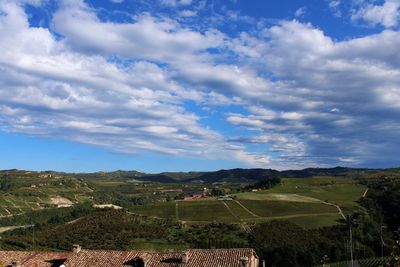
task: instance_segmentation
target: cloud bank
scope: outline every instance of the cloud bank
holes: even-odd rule
[[[362,165],[389,166],[397,163],[400,108],[400,33],[393,28],[398,22],[398,1],[388,1],[382,6],[367,6],[354,14],[354,19],[361,18],[374,24],[381,24],[388,28],[376,34],[342,41],[336,41],[311,24],[288,20],[232,36],[213,26],[198,29],[173,18],[144,13],[134,16],[130,22],[116,22],[99,18],[97,10],[82,1],[63,1],[52,16],[51,29],[31,26],[23,3],[0,1],[0,34],[7,37],[0,40],[0,112],[0,130],[45,137],[55,137],[108,148],[112,151],[129,154],[156,153],[196,159],[234,160],[243,165],[285,169],[311,166]],[[203,109],[207,116],[219,116],[226,126],[211,127],[199,112],[192,110],[193,105]],[[167,6],[189,6],[192,1],[162,1]],[[232,107],[230,112],[219,112],[220,107]],[[224,127],[236,129],[227,133]]]

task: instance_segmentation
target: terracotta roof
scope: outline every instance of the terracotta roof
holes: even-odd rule
[[[0,265],[4,265],[7,266],[13,263],[17,263],[22,266],[37,267],[47,267],[60,266],[56,263],[61,262],[60,264],[72,253],[68,252],[35,252],[13,251],[0,251]]]
[[[21,266],[37,267],[60,266],[56,264],[52,265],[51,261],[65,259],[65,265],[68,267],[90,267],[119,266],[124,267],[129,266],[129,262],[136,259],[141,259],[146,261],[146,267],[166,267],[171,266],[194,267],[241,267],[241,258],[246,257],[249,259],[257,259],[254,249],[245,249],[191,249],[180,252],[163,253],[136,251],[113,251],[91,250],[82,250],[78,253],[68,252],[64,253],[44,252],[15,252],[0,251],[0,265],[9,265],[13,262],[18,262],[22,264]],[[189,259],[187,263],[182,263],[182,259],[185,252]]]

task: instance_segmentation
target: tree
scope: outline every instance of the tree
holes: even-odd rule
[[[393,260],[394,265],[393,266],[399,267],[400,265],[400,226],[396,232],[396,235],[397,237],[395,241],[395,245],[393,246],[393,250],[392,254]]]

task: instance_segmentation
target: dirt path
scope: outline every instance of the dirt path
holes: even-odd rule
[[[241,220],[231,209],[224,200],[223,203],[232,216],[239,220],[240,222]]]
[[[3,233],[7,231],[11,231],[19,228],[25,228],[32,227],[32,225],[23,225],[21,226],[14,226],[0,227],[0,233]]]
[[[23,210],[12,201],[12,200],[4,198],[4,200],[11,204],[13,207],[17,209],[21,212],[23,212]]]
[[[25,204],[30,208],[32,209],[30,210],[34,210],[34,208],[26,201],[24,201]]]
[[[346,217],[343,212],[339,205],[334,204],[332,203],[326,202],[321,200],[321,204],[322,202],[323,204],[335,207],[339,210],[338,211],[342,218],[346,220]]]
[[[45,203],[41,198],[37,196],[36,198],[38,199],[40,203]]]
[[[75,223],[81,220],[87,216],[83,216],[81,217],[71,221],[66,222],[65,224],[67,225]]]
[[[244,210],[253,216],[258,218],[262,218],[260,216],[254,213],[248,209],[238,201],[236,200],[234,200],[237,204],[241,206]]]
[[[367,188],[364,193],[362,197],[365,198],[367,194],[369,189]]]

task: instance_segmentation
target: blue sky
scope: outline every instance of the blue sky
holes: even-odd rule
[[[254,0],[124,0],[85,1],[81,0],[0,0],[0,138],[0,169],[14,168],[36,170],[87,171],[126,169],[150,172],[204,170],[240,167],[257,167],[281,169],[296,169],[308,167],[350,166],[355,167],[399,167],[400,131],[400,0],[288,0],[276,1]]]

